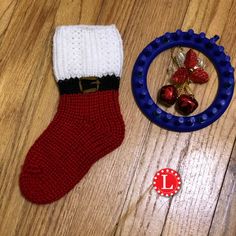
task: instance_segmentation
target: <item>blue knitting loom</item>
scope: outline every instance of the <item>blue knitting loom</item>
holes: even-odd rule
[[[197,34],[191,29],[186,32],[179,30],[173,33],[166,32],[163,36],[157,38],[144,48],[138,57],[135,63],[132,74],[132,89],[134,97],[141,111],[154,123],[165,129],[180,132],[187,132],[199,130],[211,124],[219,118],[225,111],[229,105],[230,102],[233,95],[234,87],[234,69],[230,62],[230,57],[226,55],[222,46],[217,46],[216,41],[220,38],[217,35],[209,39],[205,35],[205,33]],[[149,93],[147,86],[147,74],[151,63],[161,52],[177,46],[188,47],[198,50],[208,57],[213,64],[218,74],[219,84],[216,96],[212,104],[204,111],[196,115],[185,117],[173,115],[164,111],[154,102]]]

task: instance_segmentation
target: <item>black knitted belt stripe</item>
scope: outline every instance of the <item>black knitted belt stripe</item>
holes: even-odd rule
[[[114,75],[108,75],[100,78],[98,77],[90,77],[72,78],[63,80],[59,80],[58,83],[59,90],[61,95],[64,94],[85,93],[98,91],[111,90],[118,90],[119,86],[120,79],[121,78]]]

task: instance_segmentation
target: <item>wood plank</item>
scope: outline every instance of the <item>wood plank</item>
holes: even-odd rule
[[[234,144],[234,148],[230,158],[226,174],[225,175],[224,182],[220,192],[220,194],[215,212],[214,217],[212,221],[211,227],[209,230],[209,235],[211,235],[234,236],[236,231],[236,182],[235,178],[236,174],[236,141]]]
[[[6,31],[9,25],[12,18],[12,16],[16,8],[17,2],[16,0],[9,1],[7,0],[3,0],[1,1],[0,18],[1,23],[0,28],[0,42]]]
[[[96,17],[97,7],[102,7],[98,0],[94,10],[94,14],[87,14],[86,9],[93,3],[77,4],[85,10],[77,10],[70,21],[64,12],[66,5],[69,12],[73,12],[76,6],[65,1],[59,6],[52,2],[50,6],[60,7],[51,13],[52,21],[47,20],[47,24],[51,24],[49,30],[42,28],[43,25],[37,28],[42,32],[43,39],[37,41],[33,37],[30,42],[36,41],[36,50],[23,59],[22,54],[25,44],[17,45],[19,54],[12,58],[10,54],[16,51],[12,48],[17,46],[13,44],[9,45],[10,38],[15,39],[17,32],[17,27],[13,28],[17,20],[23,21],[22,27],[24,27],[25,36],[31,34],[33,29],[25,26],[25,22],[29,22],[29,17],[35,15],[35,20],[38,20],[37,12],[48,10],[46,6],[39,8],[37,4],[33,5],[26,1],[19,6],[19,12],[24,10],[27,14],[20,20],[18,11],[15,14],[11,30],[5,38],[5,45],[7,50],[2,49],[1,55],[7,54],[4,56],[5,62],[4,66],[10,68],[13,60],[17,60],[11,71],[4,69],[2,77],[2,92],[11,82],[6,79],[10,76],[19,84],[16,84],[17,91],[8,90],[1,96],[4,106],[1,110],[3,116],[1,127],[8,130],[4,134],[3,140],[8,140],[9,143],[2,143],[1,153],[11,159],[7,162],[2,159],[1,166],[1,199],[3,200],[1,206],[1,235],[45,235],[45,232],[58,235],[63,234],[69,230],[73,230],[69,234],[77,234],[78,230],[86,233],[96,229],[98,233],[99,230],[88,211],[86,212],[86,206],[98,196],[97,191],[94,195],[90,180],[86,189],[80,189],[86,179],[86,177],[81,183],[67,198],[72,197],[71,201],[65,198],[58,202],[47,207],[43,207],[32,205],[25,201],[20,195],[18,187],[18,176],[20,169],[20,164],[23,163],[25,156],[30,146],[48,124],[52,118],[57,106],[58,96],[58,92],[53,77],[51,67],[51,38],[54,30],[52,27],[55,18],[55,25],[63,24],[67,18],[67,24],[78,24],[80,20],[85,22],[96,23],[98,16]],[[7,111],[11,97],[14,95],[18,100],[12,102],[11,106],[19,107],[19,113]],[[126,20],[132,8],[132,1],[120,10],[119,16],[126,13]],[[85,231],[82,226],[86,223],[86,214],[91,220],[91,225],[87,223]],[[114,164],[110,163],[105,169],[109,174]],[[105,181],[104,189],[109,187],[107,179],[101,179],[101,182]],[[107,172],[98,171],[97,175],[107,176]],[[108,193],[104,191],[100,192],[105,195],[100,197],[101,202]],[[70,229],[62,226],[71,224],[73,227]],[[113,220],[109,215],[105,215],[105,219]],[[12,155],[13,144],[17,144],[14,148],[14,155]],[[82,221],[80,225],[81,229],[78,228],[78,221]],[[104,212],[101,213],[96,220],[99,220]],[[110,1],[105,5],[107,6],[114,3]],[[97,207],[102,203],[98,201],[95,206]],[[15,223],[12,226],[13,214]],[[113,202],[112,190],[110,195]],[[80,201],[80,208],[76,207]],[[90,211],[95,208],[91,205]],[[20,204],[16,199],[21,199]],[[25,80],[19,80],[22,76]],[[45,51],[45,40],[47,46]],[[40,71],[35,69],[36,65]],[[94,8],[90,8],[92,13]],[[18,106],[23,104],[23,108]],[[9,185],[9,181],[14,184]],[[108,202],[103,202],[106,206]],[[118,203],[116,207],[121,207]],[[100,232],[104,232],[102,227]],[[98,12],[103,11],[100,8]],[[23,36],[18,33],[19,37]],[[16,136],[15,140],[11,139]],[[82,210],[85,212],[81,215]],[[120,8],[117,4],[116,8]],[[20,68],[22,72],[19,74]],[[21,96],[25,93],[25,97]],[[28,41],[27,46],[30,45]],[[28,130],[30,126],[30,133]]]
[[[139,233],[142,235],[206,235],[210,226],[224,174],[230,155],[235,137],[235,120],[233,112],[235,109],[235,96],[234,100],[226,113],[221,119],[211,126],[203,130],[189,134],[178,134],[161,130],[157,127],[151,125],[148,131],[149,133],[147,137],[136,173],[130,189],[124,210],[122,215],[127,215],[127,211],[129,217],[119,225],[117,235],[136,235]],[[232,1],[206,2],[201,2],[191,1],[182,26],[183,29],[193,28],[197,31],[206,31],[208,36],[222,33],[227,31],[224,27],[234,19],[235,7],[232,7]],[[145,193],[148,188],[156,170],[167,166],[179,170],[184,182],[180,193],[171,200],[161,198],[157,196],[154,191],[149,194]],[[225,36],[220,40],[232,57],[234,57],[233,41],[235,41],[235,34]],[[154,69],[149,74],[151,78],[155,78],[158,70],[161,78],[165,72],[160,64],[160,60],[157,60],[156,64],[153,65]],[[211,98],[210,94],[204,94],[208,91],[204,90],[202,97],[206,98],[202,105],[206,106]],[[149,88],[153,88],[153,91],[157,91],[158,86],[151,82]],[[214,80],[216,74],[210,70],[211,80]],[[145,199],[138,205],[136,205],[140,197]],[[213,17],[215,12],[222,17]],[[217,27],[212,27],[212,25],[222,26],[222,28]],[[227,40],[223,41],[226,36]],[[207,12],[203,10],[207,8]],[[166,60],[163,56],[162,60]],[[159,85],[163,83],[162,80]]]

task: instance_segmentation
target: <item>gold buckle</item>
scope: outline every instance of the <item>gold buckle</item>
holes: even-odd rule
[[[81,77],[79,80],[79,87],[81,92],[84,93],[95,92],[99,90],[100,83],[101,83],[98,79],[97,77]],[[85,80],[94,81],[89,84],[96,84],[96,87],[94,88],[84,89],[82,84],[82,80]]]

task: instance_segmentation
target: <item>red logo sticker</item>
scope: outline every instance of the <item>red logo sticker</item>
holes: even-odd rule
[[[179,173],[174,170],[169,168],[159,170],[154,177],[153,182],[154,189],[162,196],[170,197],[177,193],[180,189],[181,185],[181,179]]]

